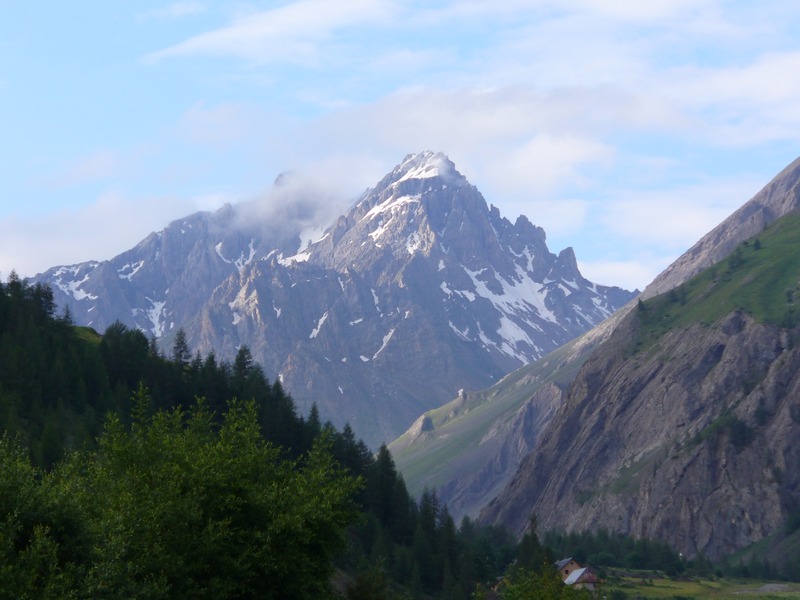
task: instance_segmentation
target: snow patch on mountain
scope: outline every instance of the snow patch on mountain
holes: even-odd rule
[[[407,180],[414,179],[426,179],[440,176],[443,172],[443,168],[444,164],[442,159],[432,159],[414,168],[408,170],[408,172],[399,179],[398,179],[396,183],[400,183]]]
[[[535,348],[540,352],[526,331],[513,321],[506,315],[500,317],[500,325],[498,333],[504,341],[501,345],[500,349],[506,354],[514,357],[524,363],[528,362],[525,354],[519,351],[518,345],[523,343]]]
[[[228,306],[231,310],[233,317],[232,323],[235,327],[242,319],[242,316],[235,310],[236,306],[236,300],[228,303]]]
[[[322,326],[327,319],[329,315],[329,311],[326,311],[319,320],[316,327],[314,328],[309,336],[310,339],[316,338],[320,331]]]
[[[371,291],[374,303],[375,306],[377,311],[380,312],[379,301],[378,297],[374,289],[375,288],[371,288]]]
[[[576,290],[580,289],[577,283],[574,279],[572,280],[562,280],[564,284],[568,285],[569,286],[575,290]]]
[[[166,301],[157,301],[147,297],[145,298],[151,303],[151,307],[142,311],[151,324],[150,332],[157,338],[162,336],[165,331],[165,326],[164,319],[166,316],[165,309]]]
[[[307,262],[310,258],[312,254],[308,251],[304,251],[306,252],[301,252],[292,256],[284,258],[283,254],[279,254],[278,263],[286,267],[290,267],[294,262],[300,263],[301,262]]]
[[[250,264],[255,256],[256,252],[254,245],[255,243],[255,239],[251,238],[248,247],[248,252],[246,256],[243,250],[236,259],[229,259],[224,256],[222,250],[223,242],[217,243],[214,247],[217,255],[226,263],[234,265],[241,274],[245,267]]]
[[[520,266],[516,265],[516,279],[512,277],[512,282],[507,281],[503,276],[496,278],[502,288],[502,292],[498,295],[488,288],[486,283],[477,277],[487,270],[471,271],[467,267],[461,266],[468,275],[472,279],[477,295],[487,299],[502,313],[507,315],[514,314],[521,310],[525,312],[533,312],[543,319],[553,323],[557,323],[557,319],[554,313],[546,306],[547,290],[541,283],[534,281]]]
[[[132,263],[127,263],[123,266],[117,270],[118,275],[120,279],[126,279],[131,282],[132,277],[141,269],[144,264],[144,260],[142,260]]]
[[[614,311],[610,310],[606,302],[601,297],[597,296],[592,298],[592,301],[596,308],[600,311],[606,316],[610,316]]]
[[[233,301],[227,303],[232,313],[232,323],[234,326],[241,322],[245,314],[253,314],[256,310],[259,302],[258,297],[258,293],[254,288],[248,296],[248,286],[243,286],[239,291]]]
[[[422,196],[418,194],[416,195],[405,195],[398,197],[392,196],[383,202],[374,206],[362,217],[361,221],[368,220],[374,220],[376,217],[385,216],[388,212],[389,218],[385,225],[386,227],[390,223],[396,212],[400,210],[403,206],[413,204],[419,204]]]
[[[466,341],[473,341],[468,337],[469,328],[467,328],[463,331],[459,330],[451,321],[448,321],[448,324],[451,330],[460,338]]]
[[[472,292],[468,290],[451,290],[446,282],[440,282],[440,289],[449,297],[455,294],[465,298],[470,302],[474,302],[476,295]]]
[[[414,232],[406,239],[406,248],[409,254],[413,255],[415,252],[419,251],[422,247],[422,242],[418,232]]]
[[[319,242],[328,237],[330,233],[326,231],[326,226],[311,226],[302,230],[299,235],[300,239],[300,245],[298,251],[299,252],[303,251],[311,245]]]
[[[62,276],[67,273],[71,273],[75,277],[80,270],[80,266],[73,266],[71,267],[60,267],[54,274],[56,286],[63,292],[70,295],[76,300],[80,301],[86,299],[93,300],[97,300],[98,296],[89,293],[78,288],[89,280],[91,272],[86,273],[82,279],[78,281],[63,281]]]
[[[373,355],[372,360],[376,359],[386,347],[388,343],[391,339],[395,331],[393,327],[383,338],[383,342],[381,346],[375,354]]]

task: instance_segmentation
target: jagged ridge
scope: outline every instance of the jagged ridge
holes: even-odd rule
[[[453,396],[459,388],[481,389],[514,369],[550,351],[604,319],[632,296],[622,289],[594,285],[579,274],[571,248],[554,255],[547,249],[544,232],[522,216],[513,224],[491,207],[445,155],[426,152],[409,156],[313,242],[303,243],[299,234],[248,219],[248,207],[236,206],[183,218],[111,261],[51,269],[37,279],[55,285],[58,303],[69,307],[76,322],[103,329],[116,318],[161,337],[167,347],[178,326],[185,328],[190,345],[229,360],[244,343],[269,373],[279,375],[303,411],[313,402],[338,426],[349,420],[358,434],[373,445],[394,438],[419,414]]]

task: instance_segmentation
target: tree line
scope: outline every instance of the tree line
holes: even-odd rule
[[[507,531],[464,520],[459,527],[431,491],[417,502],[410,496],[385,445],[374,455],[347,425],[340,431],[322,421],[315,406],[303,417],[278,380],[270,382],[244,346],[231,363],[192,353],[181,330],[168,357],[141,331],[114,322],[102,335],[74,324],[68,313],[57,315],[52,290],[39,284],[32,285],[13,274],[0,286],[0,576],[0,597],[325,597],[334,593],[331,582],[344,597],[469,598],[479,582],[497,580],[514,557],[516,543]]]
[[[300,598],[309,597],[434,599],[580,597],[580,593],[563,586],[549,567],[555,558],[584,552],[590,563],[613,566],[609,556],[652,561],[662,570],[681,566],[662,546],[625,546],[616,538],[549,537],[540,545],[535,528],[518,543],[508,531],[463,519],[458,525],[431,490],[413,500],[385,445],[374,454],[347,425],[341,431],[322,421],[315,406],[303,417],[278,380],[270,381],[243,346],[232,363],[191,352],[181,330],[168,357],[141,331],[115,322],[102,335],[73,323],[68,312],[58,316],[50,288],[26,282],[12,273],[0,292],[0,598]]]

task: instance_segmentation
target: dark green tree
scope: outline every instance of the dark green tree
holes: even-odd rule
[[[351,499],[358,483],[333,462],[325,441],[318,442],[301,464],[282,460],[279,450],[262,441],[254,403],[232,403],[217,430],[214,416],[201,401],[188,414],[179,409],[146,417],[137,415],[129,431],[116,416],[110,418],[96,452],[74,457],[64,468],[64,477],[80,482],[74,494],[88,515],[92,545],[90,565],[84,585],[90,597],[211,598],[275,598],[326,597],[335,556],[344,546],[343,532],[355,515]],[[141,390],[135,404],[140,407],[148,402]]]
[[[188,345],[185,331],[183,328],[179,328],[176,334],[172,349],[172,358],[173,362],[182,367],[187,366],[192,358],[191,351]]]

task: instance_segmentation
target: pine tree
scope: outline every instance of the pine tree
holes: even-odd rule
[[[191,353],[187,341],[186,334],[183,328],[178,328],[172,350],[172,358],[173,362],[180,366],[184,366],[188,365],[191,358]]]

